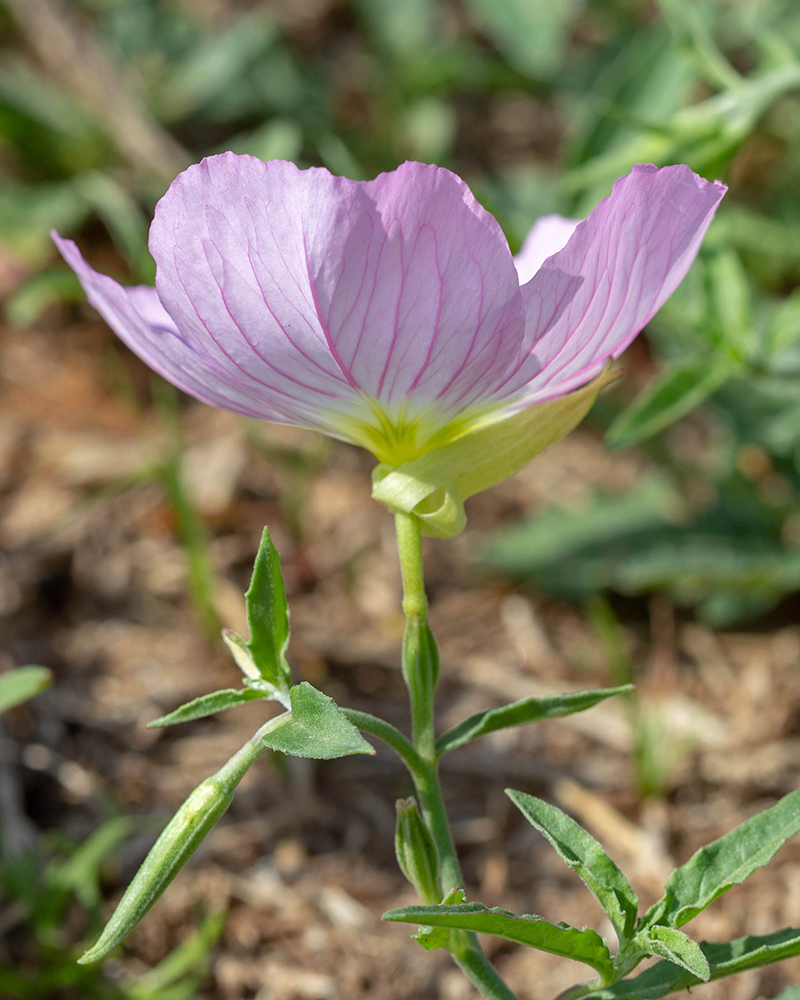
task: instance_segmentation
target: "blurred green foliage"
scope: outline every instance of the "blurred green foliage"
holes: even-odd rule
[[[102,880],[110,857],[132,830],[134,822],[123,817],[108,820],[79,845],[54,832],[25,847],[3,829],[12,819],[9,811],[0,822],[0,907],[3,913],[3,945],[0,949],[0,996],[9,1000],[51,1000],[55,997],[80,1000],[189,1000],[207,974],[211,950],[224,928],[224,910],[207,915],[199,928],[145,975],[135,981],[125,973],[110,978],[103,970],[78,966],[76,960],[81,950],[77,934],[95,935],[102,923]],[[25,666],[0,674],[0,714],[38,695],[52,683],[52,672],[41,666]]]
[[[56,997],[90,1000],[186,1000],[195,995],[208,970],[210,953],[224,926],[224,911],[209,914],[199,927],[147,974],[134,980],[121,970],[86,968],[76,964],[81,942],[75,935],[82,928],[86,935],[95,935],[102,922],[102,876],[111,855],[131,832],[132,822],[124,817],[107,821],[92,836],[78,846],[52,833],[31,850],[0,858],[0,902],[6,915],[3,954],[14,954],[13,962],[0,958],[0,995],[9,1000],[51,1000]]]
[[[643,446],[659,471],[629,497],[596,497],[581,511],[554,510],[498,539],[485,555],[490,564],[560,595],[582,598],[606,588],[632,594],[663,589],[716,624],[763,612],[800,585],[800,8],[794,0],[479,0],[325,0],[238,5],[230,0],[0,0],[0,287],[11,323],[33,322],[49,304],[81,297],[76,282],[56,262],[47,234],[52,226],[103,243],[102,222],[119,254],[117,270],[136,282],[153,279],[145,238],[152,207],[178,169],[222,148],[325,166],[354,178],[370,177],[408,157],[437,162],[458,171],[503,225],[515,250],[537,215],[553,211],[582,217],[635,162],[685,163],[706,176],[723,178],[731,187],[691,275],[647,329],[656,374],[635,400],[626,382],[594,411],[612,446]],[[669,428],[703,403],[689,425],[703,444],[690,447]]]

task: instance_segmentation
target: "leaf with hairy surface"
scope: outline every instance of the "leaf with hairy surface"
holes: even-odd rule
[[[437,741],[436,748],[438,756],[462,746],[479,737],[498,730],[550,718],[555,718],[584,711],[606,699],[633,690],[633,685],[626,684],[617,687],[566,693],[542,697],[528,697],[503,706],[476,713],[446,732]]]
[[[506,793],[531,824],[545,836],[565,863],[577,873],[597,899],[611,921],[621,942],[630,940],[638,913],[638,899],[628,880],[596,840],[573,819],[556,807],[533,796],[507,788]]]
[[[689,921],[730,888],[741,883],[751,874],[768,863],[783,844],[800,831],[800,789],[785,796],[775,805],[758,813],[722,837],[698,850],[684,865],[674,871],[666,884],[664,897],[650,908],[642,921],[643,928],[661,923],[677,928]]]
[[[606,942],[593,930],[588,928],[578,929],[563,923],[553,924],[536,915],[517,915],[500,908],[489,909],[477,902],[450,906],[412,906],[388,911],[383,916],[383,920],[416,923],[432,927],[439,927],[489,934],[588,964],[592,967],[608,982],[612,974],[612,961]]]

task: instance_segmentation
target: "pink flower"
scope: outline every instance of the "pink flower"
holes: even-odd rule
[[[80,278],[89,300],[130,348],[161,375],[197,399],[252,417],[310,427],[361,444],[392,467],[410,461],[478,426],[572,391],[599,374],[607,360],[618,356],[674,290],[687,271],[726,187],[697,177],[687,166],[636,166],[580,224],[553,215],[536,223],[515,263],[498,223],[477,203],[464,182],[446,169],[410,162],[369,182],[351,182],[318,168],[300,171],[293,164],[228,153],[211,157],[181,173],[157,206],[149,244],[157,265],[156,287],[124,287],[88,266],[73,243],[54,235],[62,254]]]

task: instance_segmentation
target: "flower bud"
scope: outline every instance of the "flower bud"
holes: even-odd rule
[[[231,803],[237,782],[228,780],[223,770],[204,780],[188,797],[164,829],[126,890],[96,944],[79,959],[79,964],[93,964],[105,957],[127,934],[152,906],[183,866]]]
[[[439,866],[437,849],[430,830],[419,812],[417,804],[414,797],[396,802],[397,820],[395,846],[398,863],[405,876],[414,887],[423,903],[430,905],[438,905],[442,899],[438,870]]]

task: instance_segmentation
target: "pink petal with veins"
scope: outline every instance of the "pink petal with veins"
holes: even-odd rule
[[[423,449],[431,435],[457,417],[484,414],[486,407],[512,411],[565,393],[592,379],[609,357],[616,357],[670,295],[688,269],[726,187],[700,179],[687,167],[636,166],[582,224],[553,215],[537,221],[515,262],[500,228],[454,173],[414,162],[365,183],[334,177],[326,169],[299,170],[292,164],[227,153],[209,158],[179,175],[157,207],[149,242],[157,267],[156,288],[125,288],[88,266],[73,243],[54,236],[61,252],[78,275],[91,302],[130,348],[159,373],[196,398],[249,416],[312,427],[373,446],[388,421],[397,425],[374,450],[391,456],[398,425],[418,419],[404,448]]]
[[[242,382],[264,392],[266,400],[281,384],[302,395],[339,399],[343,410],[360,404],[361,393],[378,400],[386,413],[420,412],[435,401],[443,412],[489,395],[520,350],[524,321],[518,282],[507,243],[496,221],[477,204],[464,183],[447,170],[410,162],[365,184],[334,177],[323,169],[300,170],[286,162],[263,163],[252,157],[225,154],[209,158],[180,175],[157,207],[149,244],[158,267],[156,285],[161,301],[185,337]]]
[[[164,308],[155,289],[149,286],[123,287],[111,278],[92,269],[85,261],[74,243],[53,233],[53,238],[64,258],[78,276],[90,302],[122,340],[151,368],[182,390],[210,404],[255,418],[325,427],[316,420],[315,413],[320,407],[316,400],[299,397],[290,385],[278,386],[270,397],[208,354],[201,345],[184,336]]]
[[[611,195],[596,206],[585,222],[578,225],[565,247],[547,260],[521,291],[526,304],[526,346],[521,353],[519,367],[499,393],[503,396],[522,389],[517,405],[524,406],[559,396],[591,379],[610,357],[618,357],[679,284],[691,265],[718,204],[727,189],[721,182],[707,182],[684,165],[661,168],[639,164],[626,176],[615,182]]]

